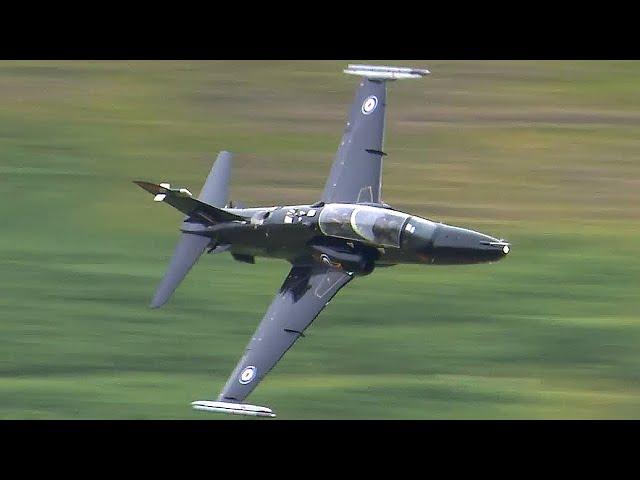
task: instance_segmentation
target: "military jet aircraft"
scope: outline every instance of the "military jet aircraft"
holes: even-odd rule
[[[291,262],[291,269],[216,401],[194,401],[192,407],[198,410],[274,418],[274,412],[270,408],[243,403],[245,399],[291,347],[335,295],[355,277],[371,274],[376,268],[404,264],[443,265],[468,264],[499,261],[509,253],[510,244],[500,239],[470,230],[436,222],[394,209],[382,201],[382,184],[383,142],[387,83],[399,79],[421,78],[430,72],[423,69],[362,65],[349,65],[344,72],[362,77],[329,175],[320,199],[312,204],[245,208],[227,202],[232,154],[224,151],[219,154],[197,199],[186,188],[173,188],[167,183],[134,182],[155,196],[154,201],[167,203],[186,215],[180,229],[182,233],[167,271],[156,292],[150,306],[155,309],[165,304],[193,265],[205,251],[210,254],[229,252],[235,260],[253,264],[256,257],[278,258]]]

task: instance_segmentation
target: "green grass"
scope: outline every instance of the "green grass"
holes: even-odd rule
[[[499,264],[447,268],[398,266],[355,281],[337,296],[298,343],[249,398],[253,403],[272,406],[282,418],[640,418],[639,222],[640,218],[640,62],[393,62],[428,66],[434,74],[423,81],[393,83],[388,95],[384,199],[395,207],[454,224],[471,227],[513,241],[512,254]],[[180,217],[172,209],[154,204],[130,180],[170,181],[198,191],[219,149],[235,152],[232,198],[253,205],[306,203],[317,200],[339,141],[356,80],[340,74],[345,62],[0,62],[0,317],[0,418],[156,418],[227,419],[190,410],[189,401],[216,397],[287,272],[287,264],[263,259],[253,266],[239,263],[224,255],[202,258],[167,307],[155,312],[146,308],[175,245]]]

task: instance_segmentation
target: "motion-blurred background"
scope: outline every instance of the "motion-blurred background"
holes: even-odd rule
[[[389,86],[383,188],[384,200],[399,209],[506,238],[514,244],[510,256],[498,264],[457,267],[398,266],[355,281],[342,291],[250,397],[251,403],[270,406],[284,419],[640,418],[640,302],[638,298],[640,227],[640,62],[366,61],[372,63],[430,68],[432,75],[423,80],[396,82]],[[235,152],[231,198],[252,205],[293,204],[317,201],[335,153],[358,79],[341,74],[347,61],[101,62],[0,62],[0,418],[59,419],[94,418],[228,418],[190,410],[191,400],[216,397],[290,267],[286,263],[261,259],[253,266],[235,262],[227,255],[203,257],[165,308],[153,312],[146,307],[174,249],[182,216],[167,206],[155,204],[131,180],[167,181],[198,192],[219,150]]]

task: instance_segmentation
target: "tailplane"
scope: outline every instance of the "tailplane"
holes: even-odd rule
[[[191,192],[185,188],[171,188],[171,185],[167,183],[156,184],[144,181],[133,181],[139,186],[153,195],[154,195],[154,201],[167,203],[188,216],[191,222],[195,221],[205,224],[214,224],[219,222],[232,221],[244,221],[243,217],[234,214],[226,211],[221,208],[205,202],[200,199],[193,198]]]
[[[154,195],[154,201],[167,203],[187,215],[187,219],[183,222],[183,227],[188,223],[214,224],[218,222],[231,221],[241,221],[245,219],[221,209],[227,204],[231,166],[231,153],[222,151],[219,155],[213,166],[197,199],[193,198],[191,193],[186,189],[172,189],[169,184],[155,184],[147,182],[135,181],[139,186]],[[211,239],[207,237],[184,232],[182,233],[164,277],[158,287],[149,307],[158,308],[165,304],[210,243]]]

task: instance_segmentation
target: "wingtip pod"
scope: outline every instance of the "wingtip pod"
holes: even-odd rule
[[[237,415],[268,417],[272,418],[277,416],[270,408],[247,404],[213,401],[195,401],[191,403],[193,409],[197,410],[220,413],[225,413]]]
[[[421,69],[405,67],[377,66],[375,65],[349,64],[347,69],[344,70],[344,73],[362,76],[372,79],[388,80],[421,78],[431,73],[426,69]]]

